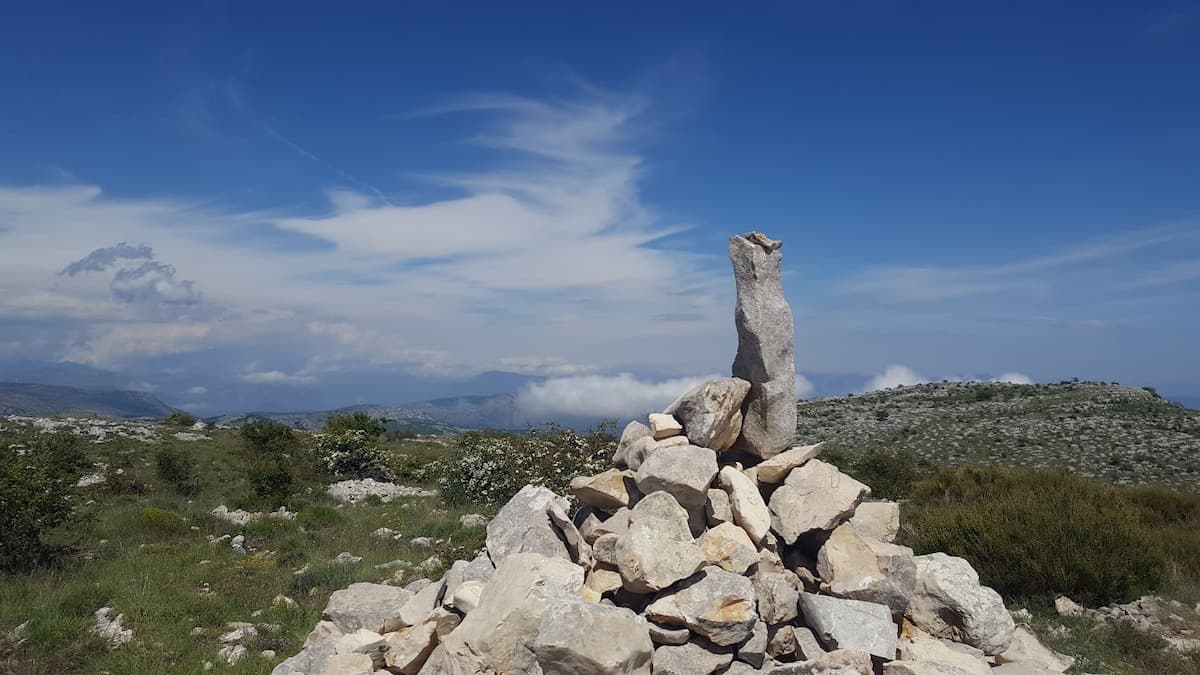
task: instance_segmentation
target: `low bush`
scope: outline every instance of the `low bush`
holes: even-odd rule
[[[146,507],[138,511],[136,518],[138,527],[154,534],[165,535],[179,534],[188,530],[185,522],[179,514],[169,510],[152,507]]]
[[[359,429],[353,429],[335,433],[324,433],[315,435],[315,451],[316,459],[321,468],[338,478],[347,479],[373,478],[379,480],[389,480],[390,476],[386,466],[386,456],[378,439]]]
[[[920,554],[941,551],[968,559],[986,583],[1010,599],[1062,594],[1092,606],[1127,600],[1162,583],[1167,559],[1154,533],[1144,525],[1142,509],[1118,489],[1069,474],[993,468],[944,469],[931,478],[918,483],[904,514],[909,544]]]
[[[277,457],[285,457],[294,452],[298,445],[298,440],[294,431],[289,427],[267,419],[253,419],[243,424],[239,431],[244,443],[252,453],[260,456]]]
[[[891,499],[896,500],[908,497],[921,474],[921,464],[913,453],[906,451],[891,453],[872,449],[849,462],[846,472],[870,487],[872,497],[880,499]]]
[[[47,542],[47,537],[71,518],[74,486],[79,474],[77,469],[64,469],[73,462],[68,455],[57,454],[38,443],[24,455],[13,452],[0,453],[0,571],[11,572],[24,571],[52,562],[67,549]]]
[[[163,447],[156,452],[155,456],[156,468],[158,476],[173,487],[179,495],[191,498],[199,494],[199,484],[194,472],[195,463],[191,455],[182,449],[170,447]]]
[[[349,415],[329,415],[323,432],[330,434],[338,434],[351,431],[361,431],[370,437],[380,437],[386,433],[385,420],[371,417],[365,412],[359,411]]]
[[[616,446],[612,425],[605,424],[582,434],[550,424],[546,430],[523,435],[493,432],[469,432],[459,437],[457,456],[437,464],[438,484],[444,499],[451,504],[474,502],[495,504],[504,502],[527,484],[544,486],[560,494],[567,494],[568,483],[574,476],[595,474],[611,467],[611,458]]]
[[[164,420],[164,425],[179,427],[191,427],[196,424],[197,418],[185,412],[177,411],[168,415]]]
[[[292,493],[296,480],[288,464],[283,460],[265,460],[251,467],[248,477],[251,487],[259,502],[265,504],[275,504],[284,502]]]

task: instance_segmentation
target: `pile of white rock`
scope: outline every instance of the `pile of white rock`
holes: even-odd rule
[[[459,675],[493,673],[702,675],[712,673],[944,675],[1064,673],[1072,664],[1017,627],[996,591],[983,586],[967,561],[938,553],[920,556],[893,542],[900,525],[896,503],[866,501],[870,488],[819,459],[820,444],[790,447],[795,415],[790,316],[779,281],[779,244],[754,233],[732,239],[730,248],[738,283],[739,350],[733,376],[697,385],[663,411],[624,428],[610,471],[574,479],[569,489],[580,507],[572,518],[568,500],[542,487],[526,486],[487,525],[486,549],[472,561],[456,561],[440,580],[402,587],[360,583],[335,593],[301,653],[279,664],[272,675]]]

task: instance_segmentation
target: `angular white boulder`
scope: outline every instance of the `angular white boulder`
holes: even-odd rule
[[[652,672],[656,675],[709,675],[729,666],[733,659],[733,654],[713,652],[701,645],[691,642],[675,646],[663,646],[656,649],[653,656],[653,665]]]
[[[744,574],[750,566],[758,562],[758,550],[743,529],[731,523],[723,523],[706,531],[697,541],[702,555],[707,563],[737,574]]]
[[[941,553],[934,553],[915,557],[916,579],[914,590],[906,615],[913,624],[934,636],[962,642],[982,650],[989,655],[1001,654],[1008,648],[1016,626],[998,593],[980,584],[978,575],[966,560]]]
[[[861,650],[884,659],[894,659],[897,647],[897,627],[892,618],[891,610],[885,605],[805,593],[800,593],[799,605],[804,623],[810,627],[825,647],[831,650],[848,649]]]
[[[630,507],[640,495],[636,486],[633,472],[628,470],[610,469],[594,476],[579,476],[570,481],[569,489],[580,503],[608,512],[612,512],[623,507]]]
[[[755,605],[753,586],[748,578],[713,567],[706,567],[693,577],[682,583],[674,593],[662,595],[646,608],[646,616],[653,621],[667,625],[682,625],[720,647],[738,644],[750,637],[756,623],[759,619]]]
[[[849,521],[862,535],[887,543],[893,543],[900,532],[900,506],[897,502],[885,501],[865,501],[858,505]]]
[[[544,675],[611,675],[623,673],[640,673],[649,675],[653,648],[646,619],[628,609],[587,603],[578,600],[560,599],[551,604],[543,615],[540,627],[530,646]]]
[[[772,527],[788,544],[794,544],[800,536],[812,532],[833,529],[850,518],[856,507],[869,492],[867,486],[840,471],[833,465],[814,459],[792,470],[783,484],[772,493],[769,505]]]
[[[655,492],[643,498],[631,511],[629,528],[620,535],[609,534],[598,538],[593,551],[599,561],[608,555],[601,543],[613,537],[613,562],[621,575],[625,589],[638,593],[657,591],[691,575],[704,564],[704,560],[689,528],[687,511],[667,492]]]
[[[1008,648],[1004,651],[996,655],[996,663],[1001,664],[1020,662],[1024,662],[1036,664],[1040,667],[1060,673],[1066,672],[1076,663],[1074,658],[1057,652],[1045,646],[1038,639],[1028,628],[1022,625],[1017,625]]]
[[[824,443],[815,444],[793,447],[756,465],[756,477],[758,482],[766,484],[777,484],[782,483],[793,469],[804,464],[819,455]]]
[[[851,524],[847,523],[836,528],[818,552],[817,567],[820,578],[828,585],[830,593],[836,596],[887,605],[896,616],[903,614],[908,605],[915,586],[916,566],[912,549],[862,536]]]
[[[517,553],[531,552],[550,557],[557,557],[569,560],[571,556],[557,529],[551,522],[549,511],[552,504],[557,504],[567,510],[569,506],[566,500],[544,487],[527,485],[509,500],[487,525],[486,548],[493,563],[499,565],[507,556]]]
[[[712,450],[692,445],[684,445],[659,449],[647,457],[637,470],[635,478],[637,488],[644,496],[661,490],[673,496],[684,507],[690,509],[703,507],[707,500],[707,491],[717,473],[716,457]]]
[[[732,466],[726,466],[721,469],[719,475],[720,485],[728,494],[734,522],[745,530],[755,544],[761,544],[770,531],[772,515],[757,486],[752,480]]]
[[[640,439],[646,438],[653,439],[652,430],[646,425],[636,420],[628,423],[622,433],[612,459],[613,463],[619,467],[628,466],[628,455],[633,444]]]
[[[350,633],[362,628],[381,634],[401,626],[400,611],[415,594],[399,587],[370,583],[354,583],[346,588],[334,592],[330,597],[323,614],[323,618],[331,622],[341,632]]]
[[[649,427],[652,437],[656,440],[662,440],[671,437],[681,435],[683,431],[682,425],[673,415],[665,413],[653,413],[648,416]]]
[[[689,390],[667,408],[664,412],[673,415],[682,425],[686,436],[691,444],[720,452],[730,447],[740,434],[742,419],[741,406],[750,388],[750,382],[737,378],[721,378],[702,383]]]

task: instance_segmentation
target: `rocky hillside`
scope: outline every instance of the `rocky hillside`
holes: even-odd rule
[[[162,418],[176,410],[149,394],[135,391],[111,390],[86,390],[73,387],[23,383],[0,382],[0,415],[74,415],[97,416],[107,418]]]
[[[1062,468],[1084,476],[1102,478],[1117,484],[1167,483],[1193,490],[1200,488],[1200,412],[1162,399],[1151,391],[1112,384],[1085,382],[1066,382],[1055,384],[1023,385],[988,383],[938,383],[899,388],[857,396],[801,402],[798,406],[797,441],[826,441],[827,451],[851,454],[869,451],[909,452],[933,465],[997,464],[1041,468]]]

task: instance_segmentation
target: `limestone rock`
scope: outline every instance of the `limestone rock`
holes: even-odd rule
[[[749,637],[759,619],[755,606],[753,586],[748,578],[713,567],[707,567],[680,585],[674,593],[661,596],[646,608],[646,616],[652,620],[669,625],[684,625],[693,632],[720,646],[736,645]]]
[[[812,659],[775,667],[762,671],[768,675],[874,675],[871,656],[865,651],[854,649],[841,649],[820,654]]]
[[[820,578],[828,584],[830,593],[837,596],[887,605],[897,615],[903,614],[907,607],[915,586],[916,566],[911,548],[885,543],[862,535],[848,522],[836,528],[819,551],[817,566]]]
[[[388,649],[385,658],[387,667],[404,675],[414,675],[420,671],[433,651],[437,643],[436,633],[437,625],[436,621],[427,621],[419,625],[404,628],[396,632],[388,633],[385,638]]]
[[[996,663],[1001,664],[1019,662],[1029,662],[1059,673],[1063,673],[1073,667],[1075,662],[1074,658],[1054,651],[1042,644],[1034,634],[1025,626],[1016,626],[1008,649],[996,655]]]
[[[941,553],[916,556],[916,583],[906,616],[918,627],[935,636],[962,642],[982,650],[988,654],[999,654],[1007,649],[1015,629],[1014,621],[1006,609],[1000,596],[993,589],[980,585],[977,573],[966,560]]]
[[[694,445],[720,452],[730,447],[739,435],[742,419],[741,406],[750,388],[750,382],[737,378],[720,378],[697,385],[684,394],[663,412],[673,415],[682,425],[689,442]]]
[[[631,507],[639,494],[635,483],[633,472],[610,469],[594,476],[582,476],[572,479],[570,483],[570,491],[580,503],[608,512],[612,512],[623,507]]]
[[[615,591],[623,587],[623,583],[620,573],[615,570],[602,566],[598,566],[589,571],[584,585],[601,595]]]
[[[455,590],[451,598],[450,604],[457,610],[464,615],[472,611],[478,606],[481,595],[487,583],[479,580],[465,580]]]
[[[652,622],[648,622],[649,631],[652,641],[657,645],[682,645],[688,642],[691,632],[686,628],[672,628],[660,626]]]
[[[370,583],[355,583],[344,589],[338,590],[331,595],[322,617],[331,622],[340,632],[347,633],[363,628],[382,634],[400,625],[400,610],[415,595],[404,589],[386,585]]]
[[[653,413],[648,416],[649,427],[652,435],[655,440],[660,440],[683,434],[683,428],[681,424],[673,415],[665,413]]]
[[[447,571],[443,578],[444,582],[444,586],[442,594],[441,603],[445,605],[450,603],[458,587],[465,580],[465,571],[469,564],[466,560],[456,560]]]
[[[861,500],[869,491],[868,487],[840,471],[832,465],[814,459],[791,471],[784,483],[772,494],[769,504],[772,528],[777,533],[789,544],[794,544],[801,535],[818,530],[831,530],[848,520]]]
[[[676,646],[663,646],[656,649],[653,656],[653,675],[708,675],[729,666],[734,658],[731,654],[714,652],[696,643],[688,643]]]
[[[435,610],[440,607],[446,586],[446,578],[441,579],[427,585],[418,592],[401,607],[398,615],[399,624],[396,628],[403,626],[415,626],[426,622]]]
[[[728,494],[722,489],[710,488],[707,492],[708,500],[705,506],[705,510],[706,524],[710,527],[714,527],[722,523],[733,522],[733,517]]]
[[[617,545],[621,540],[624,533],[619,534],[615,533],[608,533],[600,536],[594,541],[592,551],[594,560],[598,563],[614,566],[618,566]]]
[[[790,622],[797,618],[799,596],[798,581],[789,576],[790,572],[773,572],[760,569],[752,579],[756,597],[758,613],[762,619],[772,626]]]
[[[426,666],[431,673],[536,672],[537,661],[528,644],[536,637],[548,605],[560,600],[577,598],[583,585],[583,570],[566,559],[531,553],[514,553],[504,558],[497,568],[492,579],[483,590],[478,606],[465,617],[460,625],[442,640],[441,647],[433,652]]]
[[[544,675],[609,675],[623,673],[650,673],[649,664],[654,650],[646,620],[628,609],[586,603],[576,600],[561,599],[551,604],[543,615],[540,627],[530,646]]]
[[[628,466],[628,456],[631,446],[640,439],[645,438],[653,438],[651,429],[647,425],[635,420],[627,424],[622,433],[616,450],[612,459],[613,463],[619,467]]]
[[[487,581],[494,573],[495,567],[486,551],[483,551],[463,569],[463,580],[468,581],[472,580]]]
[[[388,650],[388,645],[383,636],[376,632],[365,629],[360,629],[348,634],[344,635],[334,643],[334,654],[364,654],[371,658],[375,668],[382,668],[384,664],[384,655]]]
[[[113,608],[104,607],[97,610],[94,614],[94,624],[92,632],[104,639],[110,649],[116,649],[133,640],[133,633],[132,629],[125,628],[122,624],[125,618],[123,614],[118,614]]]
[[[1059,672],[1042,666],[1039,664],[1027,662],[1012,662],[997,666],[991,670],[993,675],[1055,675]]]
[[[804,464],[819,455],[824,443],[817,444],[793,447],[756,465],[756,477],[758,482],[766,484],[777,484],[782,483],[793,469]]]
[[[527,485],[509,500],[487,526],[486,546],[492,562],[498,565],[510,554],[525,552],[537,553],[544,556],[570,559],[570,553],[552,523],[548,514],[551,504],[557,503],[566,510],[569,504],[547,488]]]
[[[972,653],[960,649],[953,643],[947,643],[906,624],[906,631],[899,643],[899,656],[902,660],[919,664],[936,663],[956,668],[965,675],[989,675],[991,669],[981,652]]]
[[[893,623],[890,609],[884,605],[873,603],[801,593],[799,603],[804,622],[812,629],[820,641],[830,650],[845,649],[859,649],[884,659],[894,659],[897,647],[897,626]]]
[[[657,591],[691,575],[704,564],[703,558],[690,532],[687,513],[669,493],[655,492],[643,498],[631,511],[631,523],[627,531],[619,535],[604,535],[597,540],[595,550],[598,559],[607,554],[600,550],[606,538],[615,537],[613,555],[626,589],[638,593]]]
[[[707,500],[707,491],[717,473],[716,455],[710,449],[689,445],[659,448],[646,458],[637,471],[636,476],[637,489],[643,494],[648,495],[659,490],[669,493],[685,508],[702,508]]]
[[[759,544],[767,537],[771,528],[772,514],[758,489],[757,485],[742,473],[732,466],[722,467],[719,475],[721,487],[728,493],[734,522],[743,528],[755,544]]]
[[[793,631],[793,638],[795,642],[795,652],[799,659],[808,660],[814,659],[826,652],[811,629],[801,626],[796,626]]]
[[[861,502],[848,522],[864,536],[888,543],[894,542],[899,533],[900,527],[900,505],[895,502],[885,501]]]
[[[707,563],[719,566],[727,571],[744,575],[748,568],[758,561],[758,552],[752,541],[743,529],[731,523],[723,523],[703,533],[698,542],[701,553]]]
[[[781,254],[776,250],[764,247],[745,237],[735,236],[730,239],[729,254],[734,272],[736,287],[735,323],[738,335],[738,349],[732,368],[732,376],[751,382],[751,386],[743,405],[744,424],[736,446],[762,458],[772,457],[786,448],[795,434],[797,417],[794,360],[794,330],[792,313],[783,293],[781,274]]]
[[[883,675],[971,675],[977,671],[969,671],[947,663],[935,661],[896,660],[883,665]],[[984,673],[991,673],[991,668],[985,668]]]
[[[548,512],[551,522],[562,536],[566,544],[571,560],[585,568],[590,568],[593,563],[591,547],[584,539],[582,535],[571,520],[564,505],[555,502],[550,505]]]
[[[364,654],[351,653],[347,654],[339,654],[329,657],[319,675],[373,675],[375,669],[371,657]],[[230,665],[234,664],[237,660],[229,660]]]
[[[766,652],[768,645],[768,628],[766,623],[760,620],[755,625],[751,635],[737,648],[737,658],[741,661],[757,667],[761,667],[766,657]]]

